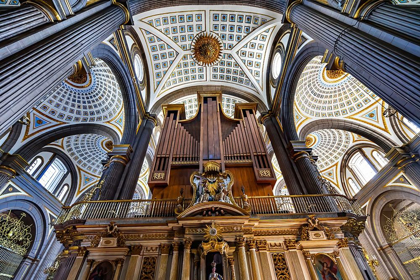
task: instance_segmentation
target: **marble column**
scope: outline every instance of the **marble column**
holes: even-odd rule
[[[190,280],[190,275],[191,263],[190,259],[191,255],[191,249],[192,241],[190,238],[186,238],[185,240],[184,238],[184,249],[183,258],[182,275],[181,279],[184,280]]]
[[[66,279],[69,280],[74,280],[78,279],[78,276],[83,264],[85,256],[87,251],[85,247],[82,247],[78,249],[77,255],[68,275]]]
[[[70,24],[69,20],[58,23],[41,34],[29,38],[23,39],[17,43],[4,48],[0,48],[0,86],[2,93],[0,100],[0,133],[4,132],[16,122],[21,116],[27,112],[50,90],[51,86],[61,82],[67,72],[85,53],[104,40],[121,25],[128,21],[128,10],[120,3],[113,5],[109,2],[104,4],[98,3],[93,9],[88,9],[73,17]],[[9,110],[10,104],[13,104],[13,110]],[[15,53],[16,48],[21,51]]]
[[[125,168],[127,164],[130,160],[130,156],[132,152],[132,149],[130,145],[125,145],[115,145],[112,152],[108,153],[108,155],[110,158],[109,162],[105,165],[104,174],[103,178],[100,180],[104,180],[101,191],[100,200],[111,200],[115,199],[116,193],[117,188],[121,180],[121,177]]]
[[[94,260],[90,259],[89,258],[86,262],[86,264],[84,268],[82,276],[78,279],[83,280],[88,280],[88,278],[90,274],[91,267],[94,262]]]
[[[160,253],[161,251],[159,266],[157,276],[157,280],[165,280],[166,278],[167,269],[168,265],[168,261],[169,253],[171,245],[169,244],[161,244],[160,247]]]
[[[310,276],[312,280],[317,280],[318,278],[313,264],[311,258],[311,253],[308,251],[304,251],[302,252],[305,258],[306,265],[308,270],[309,270]]]
[[[140,256],[142,249],[142,245],[137,245],[139,246],[132,246],[131,249],[131,256],[129,261],[127,270],[126,275],[126,279],[137,279],[139,278],[141,265],[140,266],[141,260],[141,256]]]
[[[253,240],[248,240],[247,243],[249,248],[251,264],[253,278],[254,280],[259,279],[261,279],[261,272],[260,265],[257,254],[256,249],[257,251],[257,244],[256,240],[252,239]]]
[[[315,3],[305,2],[305,6],[297,1],[290,5],[286,14],[288,21],[295,24],[300,29],[316,41],[318,41],[344,61],[345,71],[352,75],[404,116],[420,125],[420,82],[418,71],[420,64],[418,57],[418,45],[403,42],[396,37],[386,33],[382,30],[371,32],[372,26],[363,26],[364,31],[357,29],[358,21],[347,17],[337,12],[329,10]]]
[[[113,280],[118,280],[120,276],[122,265],[124,261],[123,259],[118,259],[117,261],[117,265],[116,270],[114,275]]]
[[[228,259],[228,263],[230,268],[230,272],[231,280],[236,280],[235,269],[234,262],[234,258],[233,256],[229,256]]]
[[[236,240],[236,245],[238,252],[238,258],[240,274],[240,279],[245,280],[250,280],[249,273],[248,264],[246,256],[245,245],[245,238],[241,237],[237,237]]]
[[[179,245],[181,245],[177,242],[173,242],[172,246],[173,248],[173,253],[171,266],[170,271],[170,280],[177,280],[178,270],[179,251]]]
[[[260,258],[262,270],[263,279],[264,279],[271,280],[269,279],[275,280],[276,278],[275,269],[273,261],[270,253],[268,250],[268,245],[266,240],[257,240],[257,247],[259,251]]]

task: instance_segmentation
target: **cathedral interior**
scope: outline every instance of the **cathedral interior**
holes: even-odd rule
[[[37,280],[166,280],[420,280],[420,0],[23,0],[0,0],[0,146],[0,279]]]

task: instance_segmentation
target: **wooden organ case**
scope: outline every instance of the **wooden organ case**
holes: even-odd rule
[[[168,198],[175,198],[179,196],[181,189],[183,189],[185,198],[192,198],[192,191],[190,181],[190,177],[193,172],[204,172],[203,167],[209,162],[217,162],[220,166],[221,172],[228,170],[233,174],[234,182],[232,189],[233,196],[239,196],[243,185],[248,195],[257,196],[273,195],[272,190],[276,181],[275,175],[255,115],[257,107],[257,103],[237,103],[235,107],[235,114],[233,119],[224,114],[221,102],[221,93],[198,93],[199,106],[196,115],[192,118],[185,121],[185,109],[183,104],[177,104],[163,105],[164,124],[156,151],[148,183],[152,191],[153,198],[163,199]]]

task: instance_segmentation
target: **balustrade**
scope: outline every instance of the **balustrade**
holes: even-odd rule
[[[84,201],[76,203],[71,206],[64,207],[57,221],[57,224],[63,223],[70,220],[120,219],[131,218],[167,218],[176,217],[175,210],[178,203],[176,199],[153,199],[149,200],[116,200],[94,201]],[[346,197],[341,195],[326,195],[321,194],[317,195],[296,195],[274,196],[256,196],[248,198],[248,202],[251,207],[250,214],[257,215],[276,214],[274,215],[298,214],[327,213],[326,209],[330,209],[324,204],[333,203],[336,207],[338,212],[348,213],[358,215],[362,215],[359,208]],[[244,208],[243,201],[238,197],[234,199],[238,206]],[[190,204],[191,200],[184,200],[183,205],[185,210]]]

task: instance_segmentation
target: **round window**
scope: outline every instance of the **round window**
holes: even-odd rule
[[[136,75],[139,81],[142,82],[144,77],[144,67],[143,62],[139,55],[135,55],[134,62],[134,66]]]
[[[271,64],[272,71],[272,75],[274,79],[277,79],[279,76],[281,69],[281,56],[280,52],[277,52],[274,57],[272,61],[272,66]]]

